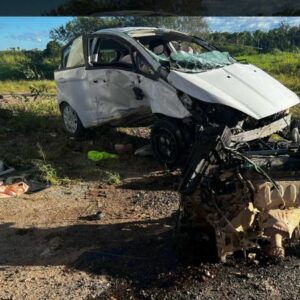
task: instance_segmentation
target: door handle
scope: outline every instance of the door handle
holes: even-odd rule
[[[94,83],[98,83],[98,80],[93,80]]]

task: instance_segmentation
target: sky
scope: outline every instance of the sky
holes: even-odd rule
[[[67,22],[73,18],[67,17],[0,17],[0,50],[19,47],[22,49],[44,49],[49,41],[49,33],[51,29],[67,23]],[[211,31],[226,31],[230,32],[249,31],[254,31],[258,29],[265,31],[278,27],[283,22],[292,26],[300,26],[300,17],[205,17],[206,20]]]

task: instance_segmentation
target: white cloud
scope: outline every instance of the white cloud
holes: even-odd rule
[[[300,17],[207,17],[206,20],[211,31],[226,31],[230,32],[249,31],[261,30],[266,31],[270,30],[277,27],[282,23],[288,24],[292,26],[300,26]]]
[[[26,32],[18,34],[10,34],[10,35],[6,37],[8,38],[23,41],[28,41],[38,43],[42,43],[44,39],[47,39],[49,34],[47,31],[43,31],[41,32]]]

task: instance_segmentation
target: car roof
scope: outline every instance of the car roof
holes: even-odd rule
[[[93,33],[103,33],[119,35],[120,36],[125,34],[132,37],[137,36],[141,37],[144,36],[151,34],[151,35],[155,33],[170,33],[187,34],[178,31],[176,30],[169,29],[157,27],[118,27],[114,28],[108,28],[99,30]]]
[[[153,27],[116,27],[114,28],[108,28],[99,30],[94,33],[107,33],[105,32],[114,33],[127,33],[131,31],[146,30],[167,30],[163,28]]]

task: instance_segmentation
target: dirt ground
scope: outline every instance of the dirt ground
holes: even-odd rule
[[[35,115],[34,120],[27,110],[16,114],[13,123],[10,113],[11,109],[4,108],[2,112],[0,106],[0,157],[14,166],[19,172],[35,173],[30,159],[38,159],[43,147],[43,160],[55,167],[58,176],[69,179],[39,192],[14,198],[0,199],[0,299],[188,299],[300,299],[300,245],[289,244],[286,260],[276,265],[260,256],[255,264],[247,261],[240,252],[223,264],[216,261],[213,244],[196,239],[191,243],[182,247],[176,243],[174,232],[179,204],[179,194],[175,191],[179,178],[177,173],[169,173],[151,158],[138,158],[132,154],[120,156],[119,160],[96,165],[87,161],[86,153],[89,148],[112,151],[115,142],[131,142],[135,148],[145,143],[145,135],[138,129],[132,129],[128,132],[107,131],[82,142],[69,139],[62,132],[56,115],[49,115],[44,128],[45,119]],[[103,176],[104,171],[110,174],[118,174],[118,180],[111,184]],[[37,132],[38,125],[44,129]]]
[[[287,260],[280,264],[267,263],[261,260],[258,265],[252,265],[239,256],[232,258],[225,264],[217,263],[209,252],[204,253],[194,253],[191,259],[179,257],[173,237],[173,231],[178,207],[179,195],[173,191],[173,184],[177,181],[177,177],[159,170],[137,178],[126,178],[117,186],[92,182],[60,187],[52,187],[35,194],[0,200],[0,244],[0,299],[271,299],[300,299],[300,247],[296,245],[289,246]]]

